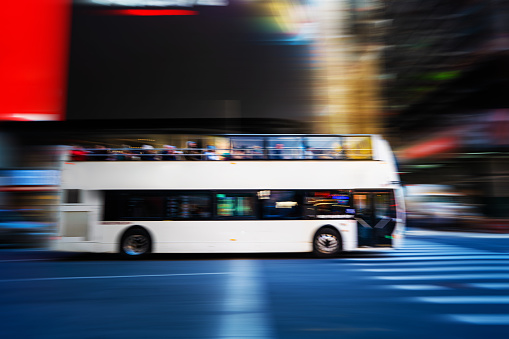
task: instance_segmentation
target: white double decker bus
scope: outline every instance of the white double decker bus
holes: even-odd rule
[[[149,155],[153,161],[143,161],[144,152],[130,152],[133,157],[108,157],[94,158],[94,154],[75,162],[70,158],[62,164],[62,196],[59,212],[58,236],[52,245],[55,250],[66,251],[114,253],[137,257],[152,253],[207,253],[312,252],[321,257],[333,257],[344,251],[351,251],[364,248],[389,248],[398,246],[405,227],[403,197],[393,154],[387,142],[377,135],[223,135],[210,137],[197,148],[174,147],[172,161],[165,161],[164,155],[154,158],[159,149],[151,149]],[[110,149],[110,154],[127,154],[126,150]],[[215,153],[213,158],[208,157],[210,149]]]

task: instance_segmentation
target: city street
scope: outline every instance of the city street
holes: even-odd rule
[[[272,339],[331,338],[444,338],[452,339],[483,338],[509,338],[509,236],[504,234],[443,233],[414,229],[408,231],[405,247],[397,251],[351,253],[335,259],[316,259],[306,254],[292,255],[158,255],[145,260],[123,260],[111,255],[91,255],[15,250],[0,251],[0,302],[0,338],[180,338],[268,338]]]

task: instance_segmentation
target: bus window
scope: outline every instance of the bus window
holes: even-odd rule
[[[384,194],[376,194],[374,198],[374,209],[375,219],[390,218],[394,218],[396,215],[396,211],[393,197],[386,193]]]
[[[295,219],[299,218],[301,214],[300,210],[301,210],[299,194],[295,191],[261,191],[259,194],[259,198],[262,202],[263,219]]]
[[[350,159],[365,160],[372,160],[372,151],[371,138],[368,136],[346,136],[341,139],[343,139],[342,144],[343,152],[346,158]]]
[[[371,220],[372,211],[371,196],[369,193],[358,193],[353,195],[353,199],[356,211],[359,216],[362,216]]]
[[[164,211],[164,197],[157,195],[147,194],[143,194],[123,194],[120,198],[120,203],[118,211],[121,220],[130,220],[153,219],[161,219]]]
[[[286,137],[268,137],[268,145],[269,158],[277,160],[296,159],[303,159],[303,150],[302,137],[293,137],[290,136]]]
[[[231,159],[238,160],[246,160],[244,159],[256,160],[265,159],[264,148],[264,138],[260,137],[232,137],[230,141],[231,143]]]
[[[216,194],[217,208],[217,217],[237,217],[248,218],[257,216],[255,210],[256,195],[253,193],[223,193],[219,194]]]
[[[316,191],[312,192],[307,192],[305,199],[305,216],[308,218],[334,218],[339,216],[343,216],[348,214],[352,214],[350,211],[350,197],[347,192],[337,191]]]
[[[175,194],[167,197],[166,206],[166,214],[169,219],[206,219],[211,217],[211,196],[208,194],[202,193],[204,194]]]
[[[63,191],[63,202],[67,204],[75,204],[82,203],[82,201],[81,190],[77,189],[69,189]]]
[[[343,159],[341,144],[341,141],[339,137],[321,137],[305,137],[304,140],[305,154],[304,159]]]

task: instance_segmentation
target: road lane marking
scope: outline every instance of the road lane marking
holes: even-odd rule
[[[498,274],[461,274],[453,275],[455,274],[445,275],[424,275],[402,276],[383,276],[367,277],[372,279],[393,280],[442,280],[465,279],[489,279],[487,280],[496,279],[509,279],[509,274]]]
[[[476,255],[487,255],[491,253],[472,251],[443,251],[439,252],[435,251],[424,251],[422,252],[391,252],[385,253],[389,256],[406,256],[410,257],[411,256],[415,257],[422,256],[443,256]]]
[[[424,291],[435,290],[450,290],[451,288],[445,286],[431,285],[426,285],[422,284],[418,285],[417,284],[415,285],[390,285],[385,287],[388,288],[392,289],[413,290]]]
[[[430,260],[435,260],[439,261],[450,260],[480,259],[498,259],[509,260],[509,254],[505,255],[488,255],[490,254],[482,255],[449,255],[451,256],[445,255],[439,256],[422,256],[412,257],[404,256],[400,257],[396,257],[370,258],[346,258],[340,259],[346,261],[364,261],[368,262],[395,261],[412,261],[423,260],[421,261]]]
[[[224,283],[226,295],[223,304],[223,312],[220,321],[219,332],[216,338],[224,339],[239,338],[268,339],[275,338],[267,313],[268,309],[267,302],[267,295],[260,274],[259,262],[253,261],[241,261],[231,261],[232,269],[227,279]]]
[[[486,260],[482,259],[474,260],[460,260],[456,259],[456,260],[421,262],[409,263],[411,262],[399,262],[377,263],[350,263],[350,265],[359,266],[374,266],[378,267],[383,266],[428,266],[449,265],[463,265],[482,264],[507,265],[509,264],[509,259],[505,260]]]
[[[406,233],[407,236],[413,236],[415,235],[420,236],[424,235],[441,236],[449,237],[451,236],[469,238],[495,238],[499,239],[504,238],[509,238],[509,234],[491,233],[482,233],[460,232],[440,231],[422,230],[407,230]]]
[[[467,323],[479,325],[509,325],[509,314],[451,314],[446,317],[453,319],[451,320]]]
[[[388,272],[386,273],[393,272],[438,272],[443,271],[441,272],[468,271],[509,271],[509,267],[505,266],[491,266],[485,265],[487,266],[472,266],[458,267],[452,266],[454,267],[442,267],[420,268],[387,268],[365,269],[360,269],[360,271],[371,272]]]
[[[509,283],[472,283],[468,284],[476,288],[495,289],[509,289]]]
[[[509,253],[502,253],[494,251],[489,251],[477,249],[459,248],[407,248],[405,249],[396,249],[393,251],[387,252],[388,255],[397,256],[422,256],[426,255],[430,256],[437,255],[509,255]]]
[[[20,262],[41,261],[51,261],[56,259],[52,259],[40,258],[38,259],[16,259],[4,260],[0,260],[0,263],[11,262]]]
[[[404,249],[397,249],[393,252],[390,253],[394,253],[398,254],[405,253],[427,253],[434,252],[438,253],[455,252],[465,252],[468,250],[464,249],[444,248],[417,248],[419,249],[413,248],[408,248]]]
[[[504,295],[502,296],[444,296],[422,297],[412,297],[411,300],[417,300],[423,302],[445,304],[509,304],[509,296]]]
[[[135,278],[163,277],[191,276],[212,275],[219,275],[230,274],[227,272],[213,272],[211,273],[192,273],[170,274],[164,274],[142,275],[131,275],[109,276],[88,276],[66,277],[61,277],[39,278],[31,278],[9,279],[1,279],[0,282],[19,282],[42,281],[67,280],[93,279],[112,279]]]

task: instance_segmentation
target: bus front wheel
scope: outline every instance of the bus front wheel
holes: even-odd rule
[[[314,237],[313,242],[313,252],[316,256],[321,257],[337,257],[342,250],[342,243],[341,236],[337,230],[329,227],[324,227],[317,231]]]
[[[141,228],[131,228],[126,231],[122,237],[120,245],[120,253],[125,256],[132,257],[141,257],[145,256],[151,252],[151,238],[149,234],[145,229]]]

